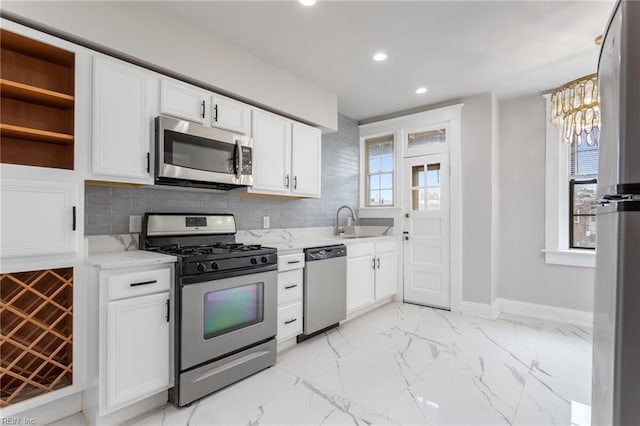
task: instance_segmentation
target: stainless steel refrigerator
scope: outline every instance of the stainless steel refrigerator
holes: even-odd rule
[[[621,0],[616,4],[603,41],[598,68],[601,113],[600,158],[598,174],[598,198],[602,203],[597,212],[597,244],[594,304],[592,408],[592,425],[640,425],[640,1]]]

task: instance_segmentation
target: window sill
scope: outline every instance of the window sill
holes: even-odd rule
[[[558,250],[546,250],[542,250],[545,256],[545,263],[550,264],[582,267],[595,268],[595,250],[582,250],[578,249]]]

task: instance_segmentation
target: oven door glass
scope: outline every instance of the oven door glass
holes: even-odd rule
[[[164,162],[165,164],[210,172],[234,175],[236,171],[237,148],[235,144],[209,139],[164,129]]]
[[[243,286],[210,292],[204,294],[204,325],[203,327],[204,339],[210,339],[220,335],[252,325],[263,321],[264,282]]]
[[[179,316],[180,344],[180,365],[182,370],[222,357],[237,350],[247,347],[275,336],[277,331],[277,270],[268,271],[193,283],[180,283],[180,312]]]

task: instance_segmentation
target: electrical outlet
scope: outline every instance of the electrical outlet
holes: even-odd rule
[[[142,216],[138,215],[130,215],[129,218],[129,232],[134,233],[140,233],[141,231],[141,226]]]
[[[270,217],[268,216],[263,216],[263,229],[269,229],[270,227]]]

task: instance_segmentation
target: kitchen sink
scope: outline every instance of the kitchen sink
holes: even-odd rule
[[[391,230],[392,226],[348,226],[344,228],[344,234],[340,235],[341,238],[348,239],[360,239],[377,237],[389,235],[389,231]]]

